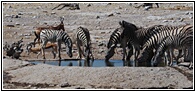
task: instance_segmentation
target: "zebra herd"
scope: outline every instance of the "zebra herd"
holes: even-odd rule
[[[189,67],[192,68],[193,58],[193,26],[191,25],[170,26],[166,25],[154,25],[147,28],[139,28],[135,25],[123,20],[119,22],[120,27],[115,29],[111,35],[107,44],[107,52],[105,56],[105,62],[106,66],[114,66],[109,60],[115,53],[115,49],[119,43],[122,49],[123,53],[122,62],[123,60],[123,66],[131,66],[131,62],[130,59],[133,55],[133,66],[139,66],[139,64],[144,63],[148,66],[157,66],[162,61],[164,61],[165,65],[172,66],[174,59],[178,62],[180,57],[184,57],[184,61],[189,61],[190,63]],[[74,42],[76,46],[78,51],[78,57],[81,61],[83,55],[85,58],[84,66],[93,66],[94,57],[91,48],[92,48],[91,43],[91,39],[90,34],[88,29],[81,26],[77,28],[75,35],[70,37],[68,33],[64,30],[63,18],[60,18],[61,23],[55,27],[52,26],[48,27],[37,28],[35,32],[34,32],[36,37],[33,43],[28,43],[27,48],[28,54],[31,52],[36,52],[38,51],[42,53],[43,58],[45,63],[45,52],[48,48],[52,48],[53,50],[52,52],[55,58],[58,52],[59,64],[61,66],[61,45],[63,42],[66,48],[66,52],[71,59],[72,57],[72,49]],[[35,46],[37,38],[40,45],[39,38],[41,41],[41,48],[33,48],[32,44]],[[173,54],[174,50],[178,50],[179,52],[178,57]],[[82,63],[79,61],[79,66]],[[52,44],[56,42],[58,44]],[[10,51],[9,49],[5,51]]]
[[[134,58],[135,66],[138,66],[138,63],[145,62],[147,66],[156,66],[160,63],[160,59],[164,56],[165,56],[165,58],[169,57],[169,62],[168,64],[166,59],[164,64],[172,66],[173,56],[173,51],[174,49],[178,49],[180,53],[179,52],[178,58],[184,56],[184,60],[190,61],[190,66],[189,64],[190,69],[192,67],[193,57],[193,26],[191,25],[175,26],[171,26],[155,25],[148,28],[137,28],[134,24],[127,22],[123,20],[123,21],[119,22],[119,23],[121,27],[116,29],[112,34],[108,43],[108,52],[105,58],[106,63],[108,66],[112,64],[108,61],[114,54],[114,49],[116,48],[116,44],[120,44],[123,49],[123,65],[125,66],[129,66],[130,64],[130,57],[134,54]],[[170,55],[168,56],[164,55],[164,52],[168,52],[166,53]],[[128,49],[128,55],[126,51],[126,50],[126,46]],[[182,51],[184,51],[184,53],[182,56]]]
[[[110,63],[109,59],[114,55],[115,51],[114,51],[118,43],[123,50],[123,58],[122,58],[124,67],[125,66],[129,66],[131,65],[130,60],[130,58],[133,54],[134,58],[133,60],[135,63],[134,62],[134,66],[138,66],[138,64],[145,61],[147,66],[157,66],[164,55],[165,60],[165,64],[171,66],[173,61],[173,51],[174,49],[178,49],[180,53],[178,55],[177,62],[180,57],[184,56],[184,60],[190,61],[191,62],[189,67],[191,68],[192,67],[193,57],[193,25],[174,26],[154,25],[150,27],[146,28],[139,28],[135,25],[126,21],[123,20],[119,22],[120,27],[114,30],[110,37],[110,38],[107,45],[107,53],[105,57],[105,62],[107,66],[112,66],[112,63]],[[40,38],[42,42],[42,48],[43,58],[45,59],[44,49],[47,42],[55,42],[59,43],[57,44],[59,59],[61,59],[60,52],[61,47],[61,43],[64,43],[66,47],[66,51],[69,57],[72,57],[72,41],[69,36],[66,32],[62,30],[45,29],[41,31]],[[94,60],[93,54],[91,50],[91,43],[90,34],[88,29],[83,27],[78,27],[77,30],[75,37],[76,35],[76,44],[79,54],[79,56],[80,60],[82,55],[84,56],[86,61],[88,61],[83,65],[88,66],[92,66],[92,64]],[[166,51],[167,53],[169,55],[166,55]],[[90,65],[90,60],[92,61]],[[184,54],[181,53],[184,51]],[[82,48],[80,47],[83,46]]]

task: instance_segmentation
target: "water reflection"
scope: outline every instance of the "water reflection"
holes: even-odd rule
[[[92,67],[123,67],[123,61],[121,60],[111,60],[107,62],[104,61],[106,60],[94,60],[93,65],[92,63]],[[67,61],[61,61],[59,64],[59,61],[45,61],[45,64],[53,65],[60,66],[58,65],[63,66],[84,66],[84,60],[80,60],[80,62],[79,62],[76,60],[71,60]],[[146,67],[146,62],[142,62],[144,63],[138,63],[138,66],[141,67]],[[35,64],[43,63],[43,61],[28,61]],[[165,65],[165,63],[159,63],[158,67],[159,66],[160,67],[164,67]],[[130,60],[131,66],[131,67],[135,65],[135,62],[131,61]],[[173,65],[175,65],[178,63],[174,62],[173,61]]]
[[[70,61],[72,60],[68,61],[61,61],[61,66],[84,66],[84,60],[79,61],[81,62],[76,61],[72,61],[74,60]],[[93,65],[92,63],[92,67],[106,67],[105,61],[103,60],[94,60]],[[123,66],[123,62],[120,60],[110,60],[110,61],[113,65],[115,67],[122,67]],[[58,61],[45,61],[45,64],[54,65],[58,66],[59,65]],[[28,61],[35,64],[43,63],[44,62],[38,61]]]

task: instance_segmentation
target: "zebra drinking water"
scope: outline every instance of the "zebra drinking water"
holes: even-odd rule
[[[81,59],[83,54],[84,58],[85,57],[84,67],[85,66],[92,66],[94,59],[91,49],[91,43],[90,34],[88,29],[83,27],[79,27],[77,28],[76,37],[76,43],[79,54],[79,58]],[[90,65],[90,60],[89,62],[90,58],[92,62],[91,63]],[[83,50],[82,50],[81,46],[83,46]],[[79,60],[79,64],[80,66],[80,62]]]
[[[155,31],[154,35],[153,33],[151,37],[147,39],[143,46],[142,52],[143,50],[146,53],[147,53],[149,52],[148,51],[152,51],[154,49],[156,50],[158,48],[158,44],[162,44],[160,43],[169,36],[174,36],[180,34],[185,34],[189,33],[193,30],[193,26],[191,25],[183,25],[185,26],[171,27],[165,26],[161,27],[158,29],[156,30],[162,30],[161,32],[159,31]],[[150,52],[149,53],[152,53],[150,54],[145,54],[143,53],[140,55],[138,56],[140,56],[138,60],[139,62],[146,61],[146,58],[150,57],[149,56],[149,55],[153,56],[153,54],[154,53]],[[172,51],[170,51],[173,49],[168,50],[170,60],[171,61],[173,60]]]
[[[44,50],[46,46],[47,42],[49,42],[53,43],[57,42],[57,46],[59,61],[59,67],[61,62],[61,60],[60,62],[61,58],[61,53],[60,55],[61,47],[61,43],[64,43],[66,47],[66,52],[70,58],[71,56],[72,58],[72,41],[69,36],[65,31],[61,30],[60,30],[45,29],[41,31],[40,38],[42,42],[42,46],[41,51],[42,51],[43,59],[45,59],[45,52]],[[45,61],[44,62],[45,64]]]
[[[158,63],[157,58],[163,54],[167,49],[176,48],[180,49],[187,48],[188,50],[188,55],[192,56],[189,58],[190,62],[191,62],[189,67],[191,68],[192,66],[193,57],[192,57],[193,55],[191,54],[193,47],[193,33],[191,32],[189,33],[183,34],[179,34],[172,36],[167,37],[166,39],[162,41],[160,45],[158,46],[159,48],[157,50],[155,55],[153,59],[153,64],[157,65]],[[170,61],[170,64],[172,64],[172,61]]]

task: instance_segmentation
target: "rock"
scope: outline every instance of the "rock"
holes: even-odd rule
[[[98,45],[99,46],[103,46],[105,44],[103,42],[99,42]]]
[[[68,82],[66,82],[61,84],[58,86],[63,87],[70,87],[71,85],[70,86]]]
[[[5,25],[8,27],[16,27],[14,25],[8,24],[10,25]]]
[[[8,9],[13,7],[11,6],[11,4],[9,7],[8,5]]]
[[[163,22],[168,22],[168,20],[163,20]]]
[[[23,15],[23,14],[19,12],[18,15]]]
[[[120,7],[119,5],[118,9],[122,9],[121,5]]]
[[[20,25],[20,23],[15,23],[15,25]]]
[[[146,6],[145,5],[144,10],[148,10],[153,7],[150,6]]]
[[[91,5],[92,4],[88,4],[87,7],[90,7]]]
[[[20,18],[17,14],[15,17],[16,18]]]
[[[96,16],[96,19],[99,19],[100,17],[101,16]]]
[[[116,14],[120,14],[122,13],[116,12]]]
[[[33,16],[33,18],[37,18],[37,16]]]
[[[102,32],[99,34],[105,34],[107,32]]]
[[[178,18],[179,22],[182,22],[184,19],[185,18]]]
[[[98,52],[100,54],[104,52],[106,50],[102,49],[99,49]]]
[[[52,15],[57,13],[55,12],[51,12]]]
[[[11,17],[11,15],[6,14],[5,17]]]
[[[111,5],[113,3],[109,3],[106,5]]]
[[[114,14],[112,13],[106,16],[109,17],[114,16]]]

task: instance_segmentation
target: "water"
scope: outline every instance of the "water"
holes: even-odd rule
[[[67,61],[61,61],[61,66],[68,66],[71,62],[72,64],[72,66],[78,66],[78,61],[76,60],[71,60]],[[104,60],[94,60],[93,66],[91,67],[106,67],[105,62]],[[110,62],[114,64],[114,67],[123,67],[123,61],[121,60],[110,60]],[[58,61],[46,61],[45,64],[54,65],[58,66]],[[34,64],[44,63],[43,62],[43,61],[28,61]],[[81,63],[83,67],[84,65],[84,60],[81,60]]]
[[[78,61],[76,60],[68,60],[64,61],[61,61],[61,66],[70,66],[68,65],[72,64],[72,66],[78,66]],[[91,67],[106,67],[105,61],[103,60],[94,60],[93,66]],[[115,67],[123,67],[123,61],[121,60],[110,60],[110,64],[111,62],[114,66]],[[58,66],[58,61],[46,61],[45,64],[54,65]],[[44,63],[43,62],[43,61],[28,61],[34,64]],[[159,63],[158,67],[159,65],[159,67],[163,67],[166,65],[163,63]],[[81,60],[81,66],[84,66],[84,60]],[[133,61],[129,62],[132,64],[130,65],[134,65],[134,62]],[[177,65],[177,61],[176,63],[174,60],[173,65]],[[144,66],[144,67],[147,65],[141,64],[138,66]]]

